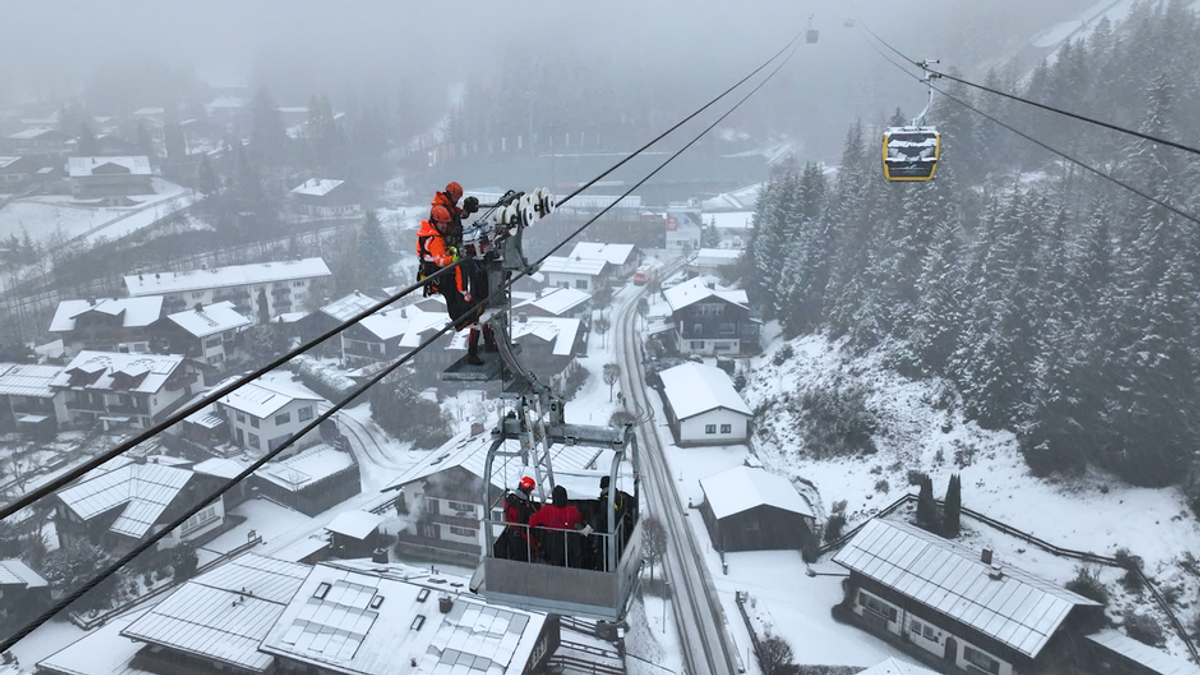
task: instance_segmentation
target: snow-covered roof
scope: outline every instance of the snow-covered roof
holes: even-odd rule
[[[481,479],[484,475],[487,450],[492,441],[490,434],[470,435],[464,432],[456,436],[403,473],[384,490],[393,489],[434,476],[452,468],[460,468]],[[610,465],[608,452],[599,448],[579,445],[554,445],[551,449],[551,457],[556,474],[574,471],[578,472],[598,468],[604,469]],[[518,462],[509,462],[493,467],[495,487],[502,489],[516,485],[527,469]],[[520,449],[519,441],[507,441],[503,449],[514,451]]]
[[[544,261],[539,268],[540,273],[552,273],[573,274],[589,276],[596,276],[602,273],[608,262],[602,259],[594,259],[570,257],[551,256]]]
[[[585,242],[578,242],[568,257],[572,258],[595,259],[603,260],[616,266],[622,266],[629,262],[635,246],[631,244],[620,244]]]
[[[259,419],[264,419],[272,415],[289,403],[296,400],[324,401],[323,398],[300,385],[282,382],[277,380],[264,380],[260,379],[250,383],[235,391],[219,399],[219,403]]]
[[[134,538],[140,538],[148,533],[167,507],[184,488],[193,475],[191,470],[149,463],[145,464],[133,463],[118,468],[72,486],[57,493],[58,498],[81,518],[87,520],[114,509],[123,507],[119,516],[109,527],[110,531]]]
[[[71,178],[88,177],[99,174],[112,173],[112,168],[121,169],[120,173],[137,176],[151,176],[152,174],[149,158],[145,156],[100,157],[93,156],[89,157],[68,157],[68,173]]]
[[[133,667],[131,663],[145,645],[120,635],[121,631],[143,614],[144,610],[135,610],[128,614],[110,619],[103,625],[37,663],[39,672],[69,675],[155,675],[149,671]]]
[[[127,391],[142,393],[157,393],[175,370],[185,361],[185,357],[176,355],[128,354],[84,350],[80,352],[51,383],[51,387],[92,390],[115,390],[116,374],[123,374],[137,384]],[[74,373],[96,376],[94,380],[84,384],[73,385],[71,380]]]
[[[718,230],[747,230],[753,228],[753,219],[755,215],[753,211],[735,211],[731,212],[705,213],[703,219],[704,223],[714,223]]]
[[[247,100],[241,97],[227,95],[223,95],[206,104],[205,108],[214,109],[237,109],[244,108],[248,104]]]
[[[1109,628],[1084,637],[1090,641],[1124,657],[1160,675],[1200,675],[1200,667],[1129,637],[1115,629]]]
[[[28,588],[41,588],[49,585],[45,579],[20,560],[16,559],[0,560],[0,586],[22,586]]]
[[[1060,587],[1054,583],[1007,564],[993,565],[984,564],[976,551],[956,544],[906,522],[873,518],[835,557],[835,562],[955,620],[1031,658],[1036,658],[1075,606],[1100,606],[1096,602]]]
[[[362,293],[357,290],[322,307],[319,311],[339,321],[344,322],[380,302],[381,300]]]
[[[33,127],[8,135],[9,140],[30,140],[35,139],[47,133],[56,131],[55,129],[47,127]]]
[[[326,444],[318,444],[282,461],[268,463],[256,472],[257,476],[292,491],[301,490],[319,481],[334,475],[352,466],[354,461],[350,453],[338,450]]]
[[[166,318],[194,336],[200,338],[250,325],[252,321],[236,311],[234,303],[227,300],[197,309],[186,310],[169,315]]]
[[[323,671],[351,674],[396,672],[399,660],[407,672],[409,657],[418,660],[411,672],[438,675],[517,675],[524,671],[544,626],[545,616],[488,604],[467,594],[453,593],[450,612],[439,612],[438,600],[449,588],[433,593],[420,585],[395,578],[323,563],[315,567],[261,644],[262,651],[318,666]]]
[[[321,258],[309,258],[300,260],[250,264],[208,269],[125,276],[124,280],[131,296],[136,297],[154,294],[179,293],[191,291],[332,276],[329,268]]]
[[[291,190],[291,194],[321,197],[325,196],[335,189],[343,184],[344,180],[330,179],[310,179]]]
[[[4,169],[10,166],[22,158],[15,156],[0,156],[0,169]]]
[[[811,518],[814,514],[807,500],[797,492],[788,479],[760,468],[738,466],[701,480],[700,485],[715,517],[721,519],[761,506],[770,506]]]
[[[136,116],[159,115],[164,114],[164,107],[144,107],[136,110],[131,113]]]
[[[708,267],[720,267],[734,264],[742,255],[744,251],[734,249],[700,248],[696,253],[693,262],[694,265]]]
[[[721,408],[740,413],[748,416],[752,414],[748,406],[734,388],[726,372],[716,367],[693,363],[687,363],[659,372],[664,386],[664,392],[676,417],[681,420],[712,410]]]
[[[233,479],[244,470],[246,466],[234,459],[222,458],[217,458],[213,457],[197,464],[193,467],[193,471],[198,474],[209,475],[225,479]]]
[[[121,316],[123,328],[139,328],[146,327],[160,318],[164,299],[160,296],[146,296],[134,298],[108,298],[93,302],[89,300],[65,300],[59,303],[49,329],[50,332],[68,332],[74,330],[77,317],[90,312],[112,316]]]
[[[377,529],[385,520],[382,516],[365,511],[357,510],[348,510],[341,513],[325,526],[326,530],[360,540],[364,539]]]
[[[0,395],[11,395],[44,398],[52,398],[55,392],[50,388],[50,383],[63,372],[63,368],[59,366],[16,364],[0,364]]]
[[[514,306],[514,310],[519,310],[523,307],[531,306],[536,307],[550,314],[560,316],[583,304],[591,298],[590,294],[579,289],[558,287],[551,289],[539,296],[525,300]]]
[[[400,308],[384,310],[362,320],[359,325],[382,341],[388,341],[400,337],[399,345],[403,347],[415,347],[420,344],[425,333],[441,328],[448,320],[445,310],[428,311],[416,305],[410,305]]]
[[[902,662],[894,658],[890,658],[885,661],[860,672],[858,675],[937,675],[937,671],[930,670],[922,667]]]
[[[664,290],[663,294],[673,313],[696,303],[713,297],[747,309],[749,302],[745,290],[715,290],[705,285],[703,278],[698,277]]]
[[[232,560],[185,583],[164,600],[121,631],[121,635],[253,672],[267,672],[274,664],[274,657],[258,651],[258,646],[307,577],[310,569],[307,565],[250,554]]]

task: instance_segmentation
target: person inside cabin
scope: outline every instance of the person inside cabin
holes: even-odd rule
[[[636,521],[636,499],[631,495],[619,489],[615,492],[613,507],[618,561],[623,551],[624,546],[632,534]],[[589,520],[606,532],[609,524],[607,512],[611,480],[609,476],[601,476],[600,481],[600,491],[595,515]],[[594,542],[593,568],[603,570],[606,563],[606,545],[615,538],[603,537]]]
[[[530,562],[537,547],[536,537],[532,533],[529,524],[530,518],[538,511],[538,505],[530,500],[536,482],[531,476],[522,477],[516,490],[510,490],[505,496],[503,514],[506,527],[495,543],[495,557]]]
[[[542,560],[552,565],[572,567],[580,567],[582,563],[582,544],[579,534],[590,535],[593,531],[590,525],[585,525],[582,515],[577,507],[569,503],[566,487],[557,484],[552,491],[552,503],[544,505],[529,519],[530,528],[541,528],[535,535],[540,543]]]

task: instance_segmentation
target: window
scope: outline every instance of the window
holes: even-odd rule
[[[448,501],[448,506],[451,511],[462,512],[474,512],[474,504],[452,501]]]
[[[427,618],[423,615],[417,615],[410,626],[410,630],[415,631],[419,631],[423,626]]]
[[[859,591],[859,604],[869,611],[891,622],[895,622],[897,615],[897,609],[874,597]]]
[[[721,424],[720,427],[720,433],[726,434],[732,433],[732,428],[731,424]]]
[[[313,411],[312,406],[307,406],[298,410],[298,421],[302,422],[310,420],[313,418]]]
[[[733,343],[728,341],[720,341],[714,343],[714,351],[731,351],[733,348]]]
[[[207,338],[204,343],[206,348],[213,348],[222,346],[223,338],[219,334],[218,336]]]
[[[248,442],[250,446],[256,449],[260,449],[260,440],[259,436],[251,432],[248,436]]]
[[[451,534],[456,536],[467,537],[476,537],[476,531],[470,529],[452,526],[449,529]]]
[[[935,629],[930,625],[914,619],[910,623],[910,631],[915,635],[919,637],[923,636],[927,640],[935,642],[939,642]]]
[[[217,518],[216,509],[215,505],[206,507],[198,513],[189,518],[181,527],[181,534],[185,534],[194,529],[208,523]]]
[[[301,288],[305,286],[306,284],[307,283],[303,280],[299,280],[301,281],[294,281],[292,285],[293,285],[293,287]]]
[[[760,529],[759,522],[755,520],[743,522],[743,531],[757,531]]]
[[[709,424],[705,426],[705,434],[715,434],[718,427],[714,424]]]
[[[281,425],[289,423],[291,421],[291,417],[290,413],[282,413],[277,415],[276,414],[274,421],[276,425]]]
[[[251,417],[250,420],[251,427],[255,428],[259,428],[260,426],[260,420],[256,417]]]
[[[967,661],[973,665],[989,673],[999,673],[1000,662],[996,659],[987,654],[967,645],[964,649],[964,656]]]
[[[237,422],[241,423],[245,423],[246,421],[246,416],[241,412],[236,412],[236,418]]]
[[[575,288],[580,289],[587,290],[589,285],[588,280],[584,279],[580,279],[575,281]]]
[[[312,598],[323,600],[331,589],[331,585],[327,582],[321,582],[314,593]]]
[[[691,341],[689,344],[689,348],[695,350],[700,350],[704,349],[705,345],[705,341]]]
[[[424,603],[427,599],[430,594],[430,589],[426,588],[422,588],[418,593],[417,598],[416,598],[418,602]]]
[[[380,595],[376,595],[369,601],[369,609],[378,609],[381,605],[385,598],[385,596]]]
[[[198,292],[192,292],[190,296],[194,299],[199,299],[204,297],[205,293],[206,292],[200,291],[196,291]]]

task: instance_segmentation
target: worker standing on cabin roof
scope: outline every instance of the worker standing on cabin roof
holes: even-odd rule
[[[529,519],[529,526],[546,528],[537,538],[543,542],[542,558],[551,564],[561,566],[578,566],[582,557],[581,544],[575,531],[582,527],[583,534],[590,535],[593,531],[590,525],[585,526],[582,515],[577,507],[568,503],[568,495],[565,487],[559,485],[554,487],[552,494],[552,503],[543,506]]]
[[[537,546],[537,542],[528,525],[531,518],[537,510],[536,505],[529,498],[536,484],[532,477],[526,476],[520,480],[518,488],[507,493],[505,497],[504,512],[505,530],[496,544],[496,556],[508,559],[529,562]]]
[[[487,298],[489,294],[486,269],[478,261],[490,248],[490,242],[485,237],[472,236],[470,242],[464,241],[463,219],[479,211],[479,200],[473,196],[463,199],[464,190],[460,183],[453,181],[448,183],[444,191],[437,192],[431,203],[431,216],[439,206],[445,208],[450,220],[449,236],[455,241],[459,256],[467,259],[459,273],[462,281],[459,285],[459,291],[465,301],[464,309]],[[488,326],[472,325],[468,337],[468,364],[481,366],[484,362],[478,356],[478,345],[481,331],[485,341],[488,352],[498,351],[492,329]],[[477,321],[487,307],[481,305],[472,313]]]
[[[458,262],[459,255],[457,246],[461,243],[454,237],[451,216],[444,206],[436,206],[431,209],[430,220],[422,221],[417,234],[417,252],[420,266],[419,279],[428,278],[441,269]],[[455,323],[455,329],[460,330],[472,324],[475,320],[466,316],[470,298],[464,296],[466,283],[461,264],[453,272],[432,282],[432,291],[440,293],[446,300],[449,316]]]

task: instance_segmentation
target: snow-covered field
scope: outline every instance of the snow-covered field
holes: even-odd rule
[[[1175,488],[1153,489],[1132,487],[1096,471],[1079,480],[1040,479],[1032,476],[1019,452],[1015,436],[1007,431],[988,431],[964,420],[956,404],[940,410],[935,404],[946,389],[939,380],[911,381],[885,369],[878,355],[846,360],[837,345],[818,335],[792,340],[795,356],[776,367],[770,358],[783,344],[770,343],[763,356],[752,359],[753,373],[743,395],[753,410],[790,398],[803,388],[829,388],[835,381],[867,388],[867,407],[875,413],[879,427],[873,437],[878,451],[873,455],[815,460],[804,446],[803,431],[778,402],[770,413],[756,418],[758,454],[767,466],[780,473],[813,482],[819,494],[819,516],[823,518],[835,501],[846,500],[849,526],[855,525],[916,487],[908,486],[907,471],[916,470],[930,474],[940,499],[952,473],[962,474],[963,505],[1063,548],[1113,555],[1121,547],[1144,559],[1146,573],[1157,580],[1160,587],[1177,585],[1185,605],[1200,592],[1200,581],[1181,566],[1187,552],[1200,551],[1200,525]],[[1063,584],[1075,576],[1077,561],[1061,559],[965,517],[963,543],[974,548],[993,548],[1001,559]],[[1127,604],[1159,613],[1149,598],[1117,593],[1109,613],[1118,620]],[[1182,645],[1159,614],[1168,635],[1168,649],[1178,655],[1183,653]],[[1196,607],[1176,610],[1186,626]],[[1117,575],[1105,573],[1104,581],[1113,581]]]

